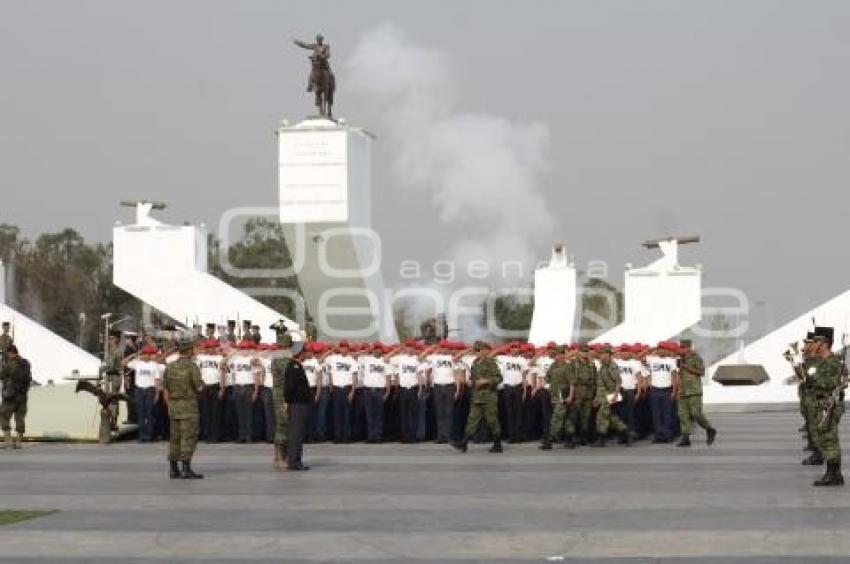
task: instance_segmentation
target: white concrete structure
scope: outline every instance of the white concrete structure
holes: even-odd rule
[[[76,371],[80,375],[97,376],[100,363],[99,359],[59,336],[4,303],[0,302],[0,321],[9,321],[12,326],[15,342],[22,356],[28,359],[30,363],[33,379],[41,385],[49,382],[62,383]],[[5,267],[0,261],[0,281],[5,281]],[[5,283],[0,283],[0,287],[5,287]]]
[[[280,218],[304,299],[321,338],[381,339],[386,342],[397,342],[392,306],[387,300],[381,272],[381,240],[371,228],[371,144],[373,136],[365,130],[324,119],[308,119],[291,127],[284,121],[278,129],[279,160]]]
[[[227,319],[249,319],[260,328],[264,342],[273,342],[276,336],[268,327],[282,318],[280,314],[244,293],[207,273],[207,233],[205,228],[189,225],[178,226],[165,224],[149,216],[153,205],[147,201],[137,204],[136,222],[132,225],[116,225],[113,230],[113,283],[153,307],[181,323],[194,324],[214,323],[222,326]],[[285,320],[287,327],[297,335],[301,328],[292,320]]]
[[[701,320],[701,269],[694,267],[683,267],[678,264],[678,243],[674,238],[657,243],[664,256],[644,268],[628,268],[625,274],[624,309],[624,322],[598,337],[592,342],[614,344],[638,342],[653,343],[674,337]]]
[[[572,264],[568,264],[566,250],[563,244],[553,245],[551,260],[548,265],[535,270],[534,285],[534,307],[528,341],[536,346],[541,346],[551,341],[560,344],[571,343],[575,321],[576,303],[576,270]]]
[[[807,333],[813,329],[812,318],[820,325],[835,327],[835,350],[841,349],[841,335],[850,332],[850,289],[832,299],[790,321],[767,335],[755,341],[748,346],[707,368],[704,392],[704,401],[708,404],[757,404],[798,403],[797,386],[786,382],[793,373],[791,366],[783,356],[791,343],[800,343]],[[718,367],[739,364],[751,364],[763,366],[769,377],[769,381],[757,386],[723,386],[711,380]]]

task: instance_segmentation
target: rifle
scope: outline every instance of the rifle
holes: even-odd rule
[[[844,391],[848,386],[848,376],[846,362],[846,354],[847,350],[846,339],[847,334],[845,332],[842,337],[841,376],[840,384],[835,388],[828,398],[825,404],[823,413],[819,422],[819,427],[823,432],[828,427],[836,408],[840,402],[843,402],[843,397]]]

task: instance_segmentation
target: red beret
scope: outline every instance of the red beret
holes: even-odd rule
[[[146,354],[144,355],[153,354],[157,354],[158,350],[156,346],[152,345],[145,345],[141,350],[141,354]]]
[[[553,349],[557,348],[557,344],[553,341],[549,341],[545,346],[545,348],[549,349]]]
[[[248,350],[255,349],[257,345],[253,342],[255,341],[247,340],[243,340],[238,344],[238,348],[241,350]]]
[[[340,340],[338,344],[339,347],[350,347],[350,344],[348,340],[342,339],[344,340]]]

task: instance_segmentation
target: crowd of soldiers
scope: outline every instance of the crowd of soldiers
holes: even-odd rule
[[[805,450],[810,451],[810,455],[802,461],[803,465],[826,466],[825,474],[814,482],[814,486],[842,486],[844,482],[841,470],[841,456],[838,429],[844,410],[844,396],[847,374],[843,349],[839,355],[833,353],[834,329],[830,327],[815,327],[814,331],[808,333],[801,348],[794,346],[784,354],[794,368],[804,425],[800,429],[806,441]]]
[[[406,443],[435,440],[466,452],[469,442],[492,442],[491,452],[503,452],[502,439],[510,443],[539,440],[541,449],[550,450],[558,443],[571,450],[584,445],[604,448],[611,436],[624,446],[649,437],[655,443],[671,443],[678,437],[678,446],[688,448],[694,423],[705,429],[707,444],[713,444],[717,433],[702,413],[703,362],[688,340],[661,342],[653,346],[642,344],[548,344],[542,347],[516,342],[494,345],[480,341],[472,345],[445,340],[430,345],[413,339],[399,344],[341,342],[295,342],[282,330],[278,344],[263,344],[247,321],[240,339],[232,322],[225,330],[212,325],[190,342],[189,353],[198,372],[197,406],[200,441],[274,442],[276,467],[286,465],[286,428],[292,418],[275,387],[276,371],[283,383],[287,362],[275,369],[275,361],[289,360],[306,378],[303,440],[308,442],[399,441]],[[134,399],[140,441],[150,441],[168,435],[166,368],[181,357],[174,343],[157,343],[153,337],[127,339],[118,333],[112,335],[107,361],[111,374],[126,369],[126,389]]]

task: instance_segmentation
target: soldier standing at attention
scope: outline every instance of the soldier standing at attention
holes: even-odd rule
[[[299,359],[293,356],[289,361],[286,367],[284,377],[284,395],[289,423],[286,458],[287,464],[287,470],[302,471],[311,469],[302,463],[303,445],[307,436],[312,402],[308,380],[304,368]],[[285,334],[281,345],[284,349],[285,354],[294,355],[298,353],[290,336]],[[299,346],[304,344],[298,342]]]
[[[815,339],[817,346],[815,353],[816,361],[808,370],[807,377],[814,379],[812,385],[815,402],[819,413],[816,423],[818,427],[818,448],[826,464],[826,471],[823,477],[813,483],[814,486],[843,486],[844,482],[841,470],[841,455],[838,428],[844,409],[843,390],[845,386],[845,367],[843,361],[831,352],[833,341],[833,327],[816,327],[815,332]]]
[[[610,429],[620,434],[620,441],[627,445],[631,445],[631,438],[628,432],[628,428],[622,421],[613,409],[613,404],[618,403],[621,386],[620,368],[612,360],[613,350],[611,346],[607,344],[599,350],[599,366],[596,379],[596,391],[593,401],[593,405],[598,408],[596,422],[597,442],[592,446],[599,447],[606,446],[607,435]]]
[[[105,389],[107,393],[112,394],[120,392],[123,378],[124,364],[124,353],[122,345],[122,335],[121,331],[116,330],[109,333],[107,350],[105,352],[104,363],[101,370],[104,379]],[[118,404],[117,402],[110,405],[109,409],[111,414],[110,420],[112,430],[117,432]]]
[[[0,334],[0,367],[5,361],[6,355],[9,348],[11,346],[14,344],[13,338],[9,335],[10,329],[10,324],[7,320],[2,323],[2,334]]]
[[[545,375],[549,389],[549,398],[551,402],[551,413],[548,427],[543,428],[543,438],[540,448],[544,450],[551,450],[553,441],[558,441],[562,436],[566,448],[570,448],[568,444],[573,441],[572,434],[567,435],[565,428],[566,416],[566,402],[569,396],[568,367],[563,346],[556,346],[554,350],[554,362],[548,369]]]
[[[6,349],[7,361],[0,369],[0,389],[2,389],[2,403],[0,403],[0,427],[4,434],[4,442],[2,448],[21,449],[22,441],[25,431],[25,419],[27,412],[27,400],[29,388],[32,380],[29,362],[19,356],[16,345],[12,344]],[[16,435],[13,442],[11,434],[11,419],[14,415]]]
[[[705,429],[707,434],[707,444],[711,445],[715,440],[717,432],[711,425],[703,413],[702,390],[702,377],[705,373],[703,358],[692,349],[692,342],[686,338],[680,341],[681,353],[681,360],[673,382],[673,396],[677,401],[680,430],[682,437],[677,446],[682,447],[691,447],[690,436],[693,421]]]
[[[287,368],[291,360],[292,337],[288,333],[279,332],[277,338],[277,344],[282,348],[273,354],[271,364],[272,386],[272,397],[275,416],[274,453],[273,466],[277,469],[283,469],[286,464],[288,431],[289,427],[285,394],[285,380]]]
[[[191,339],[183,339],[177,344],[180,358],[166,367],[163,378],[163,386],[165,401],[168,408],[170,424],[170,437],[168,458],[170,466],[170,478],[199,479],[204,476],[194,472],[191,465],[192,458],[197,444],[199,429],[199,416],[197,395],[201,393],[204,387],[200,371],[192,359],[193,345]],[[182,465],[178,469],[178,462]]]
[[[813,383],[814,379],[808,377],[807,372],[817,361],[816,352],[818,345],[814,338],[815,332],[808,332],[804,342],[800,362],[794,365],[795,376],[799,382],[798,391],[801,407],[801,412],[804,418],[804,429],[807,441],[806,450],[811,450],[811,455],[802,461],[802,465],[822,465],[824,461],[818,447],[818,420],[819,412],[815,403]]]
[[[494,440],[493,446],[488,451],[492,453],[502,453],[501,434],[498,419],[498,398],[496,390],[501,380],[501,375],[498,364],[490,355],[490,344],[480,341],[476,343],[475,348],[479,355],[472,365],[472,376],[473,389],[470,412],[463,440],[458,443],[453,443],[454,447],[462,452],[466,452],[469,439],[475,433],[482,418],[484,419]]]
[[[590,425],[593,409],[593,402],[596,395],[596,366],[591,356],[589,344],[581,346],[577,357],[572,366],[573,372],[571,382],[572,391],[571,396],[572,400],[571,415],[582,444],[590,443],[592,431]]]

